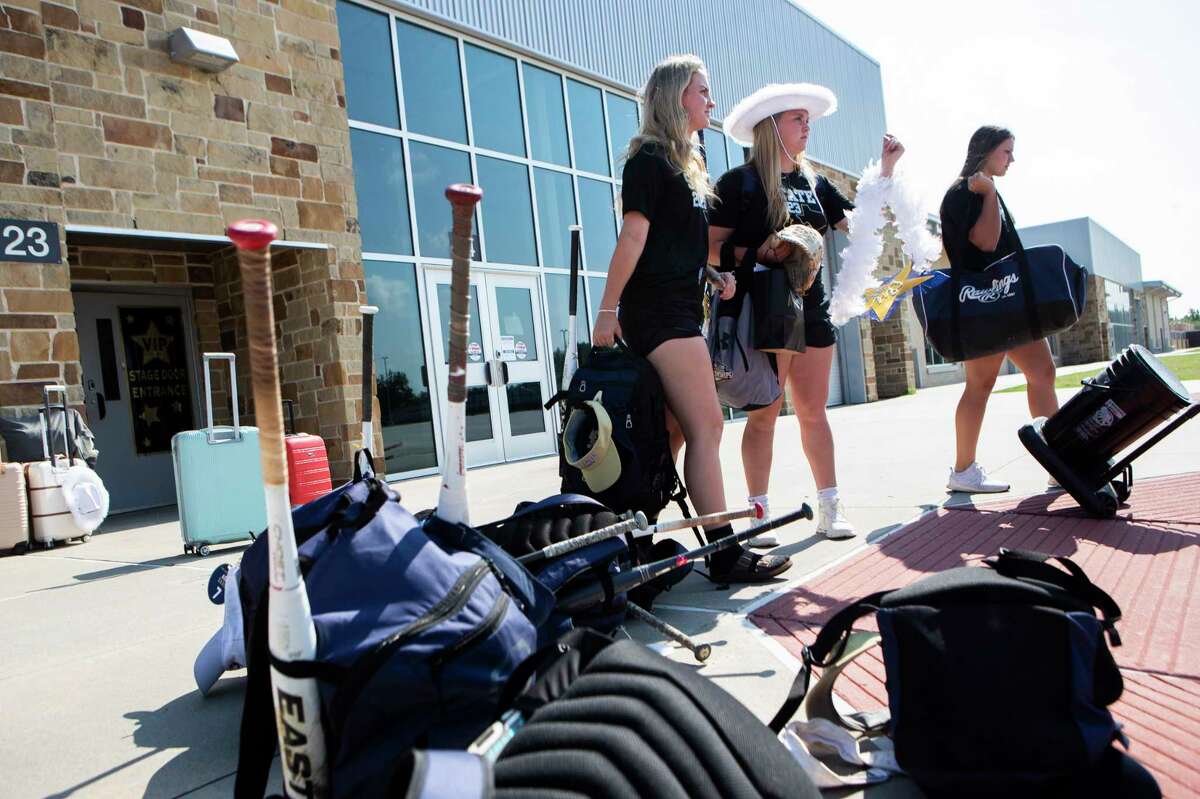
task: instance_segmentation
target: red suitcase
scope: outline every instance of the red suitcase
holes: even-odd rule
[[[307,503],[331,491],[332,487],[331,476],[325,443],[319,436],[303,433],[295,433],[295,424],[293,403],[289,400],[284,400],[292,431],[285,436],[289,485],[289,498],[293,506]]]

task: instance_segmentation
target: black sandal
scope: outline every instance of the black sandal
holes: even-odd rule
[[[719,571],[710,568],[710,580],[721,583],[752,583],[765,582],[772,579],[789,568],[791,564],[790,556],[754,553],[747,549],[743,549],[736,561],[728,569]]]

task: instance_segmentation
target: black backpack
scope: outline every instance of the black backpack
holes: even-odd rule
[[[1089,580],[1080,567],[1065,557],[1054,558],[1066,571],[1048,564],[1049,555],[1001,548],[998,556],[985,562],[989,568],[961,567],[937,573],[900,589],[875,593],[842,609],[825,624],[813,645],[804,649],[802,667],[785,704],[770,725],[777,732],[790,720],[807,693],[811,667],[826,669],[808,704],[809,715],[832,717],[850,729],[873,734],[887,731],[893,739],[897,763],[927,792],[948,796],[989,796],[1068,795],[1061,786],[1088,780],[1116,754],[1111,742],[1125,739],[1108,709],[1122,694],[1123,681],[1106,642],[1121,645],[1115,626],[1122,613],[1112,598]],[[873,612],[880,632],[890,715],[881,721],[861,713],[844,720],[831,709],[832,682],[853,656],[844,659],[853,623]],[[1131,760],[1128,768],[1147,790],[1113,786],[1112,796],[1154,795],[1153,779]]]
[[[575,410],[601,393],[601,402],[612,423],[612,438],[620,456],[621,471],[616,483],[602,492],[591,491],[580,470],[569,465],[560,441],[561,493],[590,495],[615,512],[640,511],[653,521],[671,500],[682,502],[687,496],[672,460],[666,423],[666,402],[661,380],[651,364],[619,342],[615,348],[593,349],[586,363],[578,368],[565,392],[559,392],[545,404],[548,409],[561,400],[564,420]],[[685,517],[691,513],[682,505]]]

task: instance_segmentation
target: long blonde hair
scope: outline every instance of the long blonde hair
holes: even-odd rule
[[[758,173],[767,198],[768,210],[768,220],[773,230],[778,230],[790,224],[791,220],[783,193],[780,164],[783,150],[773,117],[769,116],[756,124],[753,130],[753,140],[750,159]],[[795,167],[807,178],[810,188],[816,193],[816,174],[805,156],[801,154],[799,158],[793,159]]]
[[[630,140],[626,157],[636,154],[644,143],[653,143],[662,147],[667,160],[685,179],[694,193],[710,201],[715,195],[700,149],[698,136],[688,130],[687,115],[681,104],[683,94],[696,72],[707,74],[702,60],[691,54],[669,56],[655,66],[642,92],[642,117],[639,132]]]

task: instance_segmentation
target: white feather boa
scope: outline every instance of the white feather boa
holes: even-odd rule
[[[940,257],[942,246],[940,240],[929,232],[920,199],[897,173],[890,178],[880,175],[880,163],[872,161],[864,171],[857,187],[854,210],[848,213],[849,243],[841,252],[841,266],[836,287],[831,297],[830,312],[833,324],[839,326],[867,311],[864,292],[881,285],[874,273],[883,249],[882,230],[888,222],[884,214],[885,205],[890,207],[895,218],[903,250],[913,264],[915,272],[927,272],[932,262]]]

